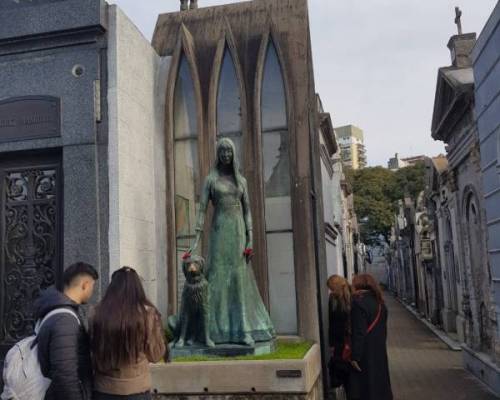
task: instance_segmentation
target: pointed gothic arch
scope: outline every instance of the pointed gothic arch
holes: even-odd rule
[[[166,147],[168,167],[167,180],[167,224],[176,228],[167,231],[168,278],[172,286],[168,293],[169,299],[169,313],[175,313],[184,279],[179,266],[182,253],[188,249],[194,238],[194,220],[201,187],[201,177],[206,163],[203,149],[205,141],[201,90],[193,38],[185,25],[181,23],[167,83],[166,104]]]
[[[210,156],[214,158],[215,144],[219,137],[230,137],[235,143],[241,168],[246,165],[245,152],[240,150],[247,144],[248,116],[246,94],[243,72],[241,66],[234,37],[229,21],[225,18],[221,22],[222,29],[215,53],[211,74],[208,101],[208,137],[210,141]]]
[[[484,351],[490,349],[490,329],[488,317],[487,306],[489,298],[491,279],[491,271],[486,255],[484,227],[483,211],[480,202],[477,190],[473,185],[467,185],[463,192],[462,203],[462,207],[464,219],[465,245],[465,252],[467,269],[463,272],[469,275],[468,280],[468,289],[471,305],[472,317],[469,322],[475,337],[472,337],[472,343],[480,349]]]
[[[485,239],[484,234],[483,218],[482,216],[483,210],[479,200],[478,191],[471,185],[467,185],[463,191],[462,204],[463,215],[465,216],[466,225],[465,227],[467,242],[467,249],[470,261],[471,269],[478,271],[480,274],[480,278],[487,282],[491,281],[491,272],[489,268],[489,264],[485,256],[485,248],[483,247]]]
[[[271,316],[279,333],[294,334],[298,331],[296,284],[293,227],[292,196],[291,139],[285,73],[271,23],[270,29],[262,38],[257,65],[255,94],[256,136],[261,155],[259,160],[262,170],[260,183],[262,190],[264,210],[264,231],[266,254],[267,273],[269,284],[269,300]],[[287,304],[288,309],[283,311],[283,303]],[[290,301],[282,301],[286,297]]]

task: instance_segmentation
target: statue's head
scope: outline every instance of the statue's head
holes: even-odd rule
[[[218,156],[219,158],[219,162],[223,165],[231,165],[233,162],[234,157],[233,150],[229,145],[224,145],[219,148],[219,152]]]
[[[237,157],[236,148],[234,143],[231,139],[227,138],[221,138],[217,141],[216,150],[216,162],[215,169],[220,171],[222,168],[226,169],[229,167],[233,172],[236,180],[239,186],[244,187],[243,179],[239,170],[239,165]]]
[[[188,283],[196,283],[201,281],[204,277],[204,267],[205,261],[203,257],[194,255],[189,255],[187,258],[183,259],[182,264],[183,272],[185,276]]]
[[[217,161],[219,165],[228,166],[234,164],[235,145],[231,139],[227,138],[221,138],[217,143]]]

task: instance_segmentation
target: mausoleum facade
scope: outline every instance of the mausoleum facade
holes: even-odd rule
[[[151,44],[119,8],[98,0],[39,1],[35,2],[4,1],[0,6],[0,221],[2,244],[0,263],[0,360],[13,343],[30,332],[33,324],[32,301],[42,289],[59,282],[63,268],[78,259],[96,265],[101,275],[96,300],[103,292],[113,271],[125,264],[138,269],[148,294],[165,317],[177,313],[183,284],[180,260],[193,243],[202,182],[214,160],[217,139],[230,138],[235,144],[241,172],[247,179],[253,220],[255,256],[251,264],[263,300],[279,335],[298,336],[322,345],[313,360],[325,367],[327,358],[327,314],[328,294],[325,282],[330,272],[352,273],[363,259],[356,250],[355,224],[352,207],[324,208],[323,177],[333,180],[339,204],[352,196],[342,179],[330,117],[318,106],[314,82],[306,0],[258,0],[224,6],[192,9],[160,15]],[[323,383],[316,377],[310,385],[319,394]],[[208,237],[204,234],[200,252],[205,256]]]

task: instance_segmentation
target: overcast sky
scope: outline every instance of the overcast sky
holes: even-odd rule
[[[397,152],[403,157],[425,154],[431,156],[445,152],[442,143],[433,141],[430,135],[430,128],[435,90],[437,69],[450,64],[450,56],[446,45],[450,36],[457,32],[454,22],[454,7],[459,6],[463,10],[462,23],[464,32],[480,32],[498,0],[309,0],[310,17],[316,90],[321,96],[325,110],[331,113],[335,126],[355,124],[364,130],[369,165],[384,165]],[[118,4],[146,36],[150,40],[159,13],[178,11],[179,0],[116,0],[109,2]],[[200,7],[238,2],[237,0],[199,0]]]

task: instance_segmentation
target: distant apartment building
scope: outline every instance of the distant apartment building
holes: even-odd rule
[[[404,161],[404,160],[400,158],[398,153],[395,153],[395,156],[389,159],[388,164],[388,169],[393,170],[397,170],[405,167],[409,165]]]
[[[395,156],[389,159],[388,164],[388,169],[393,170],[397,170],[401,168],[412,166],[417,165],[415,164],[426,162],[424,161],[428,158],[425,156],[421,155],[412,157],[404,158],[400,158],[398,153],[395,153]]]
[[[353,169],[358,169],[366,167],[367,164],[366,151],[364,144],[364,135],[363,130],[353,125],[347,125],[335,128],[335,131],[338,143],[341,150],[341,158],[344,165]]]
[[[404,166],[413,166],[422,163],[424,163],[428,157],[424,155],[418,155],[420,156],[416,156],[405,158],[403,158],[402,160],[406,165]]]

